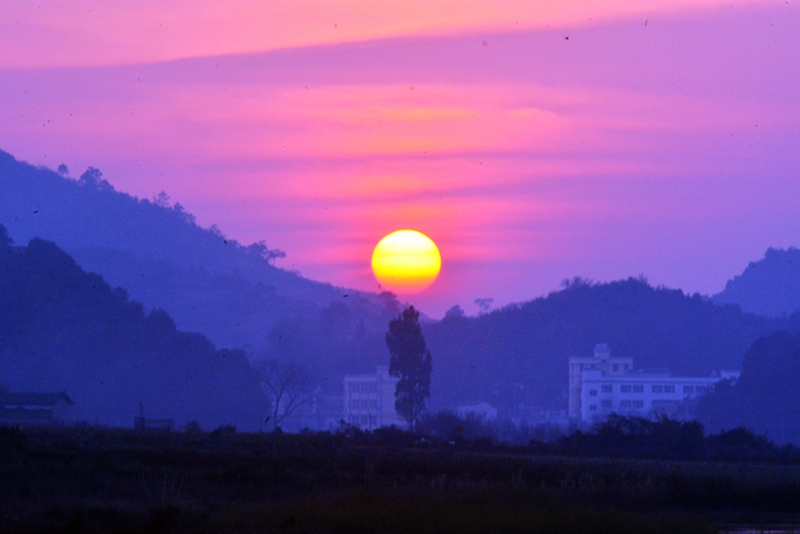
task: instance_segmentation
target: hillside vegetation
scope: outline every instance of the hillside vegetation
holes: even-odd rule
[[[131,301],[123,289],[112,289],[99,275],[85,273],[71,257],[50,242],[34,239],[25,247],[14,246],[4,227],[0,226],[0,384],[13,391],[65,391],[76,404],[74,418],[91,422],[131,426],[141,401],[150,417],[173,418],[180,425],[195,419],[205,428],[228,424],[256,430],[263,414],[268,412],[269,402],[262,393],[258,378],[242,351],[218,350],[203,335],[180,332],[166,312],[158,309],[146,314],[141,304]]]
[[[332,303],[343,304],[356,324],[362,320],[367,331],[384,329],[393,314],[387,313],[382,301],[375,294],[361,293],[306,279],[296,273],[271,265],[283,252],[269,247],[263,242],[246,246],[226,237],[218,228],[202,229],[180,203],[171,204],[165,195],[152,199],[140,199],[115,190],[97,169],[88,169],[78,180],[16,160],[10,154],[0,151],[0,220],[16,243],[27,243],[33,237],[52,241],[75,258],[85,270],[98,273],[113,287],[124,287],[132,297],[149,308],[162,308],[170,314],[182,330],[203,332],[218,346],[259,350],[267,346],[270,332],[276,325],[288,322],[319,322],[324,309]]]
[[[630,279],[601,285],[575,279],[559,291],[523,304],[510,306],[476,318],[452,316],[425,328],[424,333],[433,357],[432,394],[436,400],[487,401],[512,413],[519,402],[564,409],[566,405],[568,357],[590,355],[596,343],[608,343],[614,356],[633,357],[636,368],[669,369],[676,375],[707,376],[714,370],[741,368],[743,355],[756,340],[777,330],[796,328],[797,319],[766,318],[744,313],[736,306],[718,306],[705,296],[685,294],[679,290],[652,287],[644,279]]]
[[[712,298],[715,302],[721,304],[738,304],[745,312],[774,316],[788,316],[800,309],[800,250],[791,246],[787,249],[768,248],[763,259],[756,262],[751,262],[741,274],[728,281],[724,290]]]

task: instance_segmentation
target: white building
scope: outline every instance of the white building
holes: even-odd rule
[[[633,358],[611,357],[609,348],[607,344],[597,344],[593,356],[585,357],[569,357],[569,382],[568,415],[571,420],[577,420],[581,419],[582,380],[584,371],[599,371],[605,376],[622,376],[633,371]]]
[[[613,413],[631,416],[648,416],[655,413],[663,413],[670,416],[683,415],[687,402],[711,391],[717,382],[728,379],[736,381],[740,373],[732,371],[724,371],[708,377],[672,377],[669,372],[634,372],[632,358],[610,358],[608,346],[598,344],[593,358],[569,358],[570,370],[569,413],[572,420],[578,422],[590,422],[604,418]]]
[[[400,427],[405,426],[405,421],[395,412],[395,390],[398,379],[389,375],[388,366],[379,366],[376,373],[370,374],[344,375],[344,419],[347,423],[366,430],[373,430],[380,427],[394,425]]]

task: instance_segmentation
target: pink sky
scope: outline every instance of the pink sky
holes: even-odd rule
[[[289,254],[282,264],[312,278],[365,290],[378,289],[368,265],[373,246],[388,232],[407,226],[425,232],[439,244],[444,262],[441,277],[427,292],[408,298],[433,317],[457,303],[473,314],[475,297],[494,297],[496,306],[531,299],[557,288],[561,280],[578,275],[601,281],[644,274],[653,283],[711,294],[768,248],[800,245],[800,4],[796,2],[550,2],[453,2],[270,2],[268,11],[255,2],[51,2],[44,7],[13,0],[0,10],[0,148],[32,163],[50,166],[65,162],[76,176],[89,165],[98,166],[117,189],[149,198],[163,189],[189,209],[203,226],[216,225],[244,244],[262,239]]]

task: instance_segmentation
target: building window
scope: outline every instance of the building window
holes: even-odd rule
[[[592,396],[597,396],[597,391],[596,389],[592,389],[590,390],[589,391],[589,395]]]
[[[613,372],[618,372],[619,368],[619,366],[620,365],[616,364],[614,365],[613,366]]]
[[[675,393],[675,386],[673,385],[667,385],[665,386],[664,387],[664,392],[667,393]]]
[[[612,385],[602,385],[601,387],[601,391],[604,393],[611,393],[613,392],[613,388]]]
[[[634,409],[640,409],[644,407],[644,401],[640,400],[635,400],[632,405]]]
[[[629,400],[621,400],[620,403],[620,408],[624,408],[622,409],[629,408],[627,409],[631,408],[631,401]]]
[[[664,389],[663,386],[659,385],[653,385],[652,388],[652,393],[662,393]]]
[[[630,385],[621,385],[620,388],[620,392],[623,393],[630,393],[632,390],[632,386]]]
[[[643,393],[644,391],[644,386],[642,385],[633,385],[632,388],[633,393]]]
[[[604,410],[610,410],[612,407],[612,402],[610,399],[606,399],[601,401],[601,408]]]
[[[686,385],[688,386],[683,386],[683,393],[694,393],[695,389],[695,387],[691,385]]]
[[[598,406],[593,404],[589,406],[590,411],[596,411]]]

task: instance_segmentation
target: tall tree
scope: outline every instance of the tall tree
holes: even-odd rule
[[[390,354],[390,367],[389,371],[392,376],[399,378],[395,393],[395,410],[413,427],[418,417],[425,410],[425,399],[430,397],[430,384],[432,368],[430,352],[423,337],[419,323],[419,312],[412,306],[403,311],[397,319],[391,321],[389,325],[389,331],[386,336],[386,341]]]

